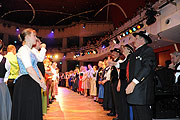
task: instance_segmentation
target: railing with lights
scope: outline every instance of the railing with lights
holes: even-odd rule
[[[144,24],[140,23],[141,24],[136,24],[129,28],[124,30],[123,32],[113,35],[111,35],[107,38],[102,41],[101,42],[98,46],[94,47],[96,46],[88,48],[83,48],[85,49],[81,48],[81,49],[76,51],[74,55],[74,58],[78,58],[78,57],[87,55],[98,54],[98,50],[97,49],[101,47],[103,49],[104,49],[110,45],[110,41],[113,41],[115,45],[116,44],[119,44],[121,39],[122,39],[130,34],[132,34],[132,33],[137,31],[138,30],[139,30],[144,27]]]

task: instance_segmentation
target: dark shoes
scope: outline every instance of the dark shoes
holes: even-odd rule
[[[109,116],[116,116],[116,114],[111,112],[106,114]]]

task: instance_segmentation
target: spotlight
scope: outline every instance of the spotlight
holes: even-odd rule
[[[63,57],[66,57],[66,53],[65,52]]]
[[[52,28],[51,33],[54,33],[54,29],[53,30]]]
[[[79,58],[80,54],[80,53],[78,53],[77,55]]]
[[[97,54],[98,52],[99,51],[95,50],[94,49],[93,54]]]
[[[102,46],[105,45],[103,46],[107,47],[111,44],[108,43],[111,41],[108,40],[106,40],[102,42]]]
[[[61,60],[60,62],[60,66],[62,64]]]
[[[89,55],[90,53],[88,50],[87,54]]]
[[[14,41],[15,45],[17,42],[18,41]]]
[[[86,25],[87,24],[83,24],[83,28],[85,29]]]
[[[143,24],[139,24],[138,26],[137,24],[137,29],[141,29],[144,25]]]
[[[58,55],[55,55],[56,60],[58,57]]]
[[[136,30],[135,26],[133,29],[134,33]]]
[[[104,50],[105,46],[105,45],[103,45],[102,47]]]
[[[125,35],[125,33],[123,33],[123,38]]]
[[[19,27],[16,27],[16,31],[19,31]]]
[[[130,33],[127,31],[126,34],[127,35]]]
[[[149,25],[150,25],[156,22],[155,14],[156,16],[157,12],[158,11],[156,11],[152,8],[148,8],[145,14],[147,17],[147,19],[146,24]]]
[[[121,42],[116,38],[112,41],[116,44],[119,44]]]
[[[130,28],[129,33],[132,33],[132,30]]]

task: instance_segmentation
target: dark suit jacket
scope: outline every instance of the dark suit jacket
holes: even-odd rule
[[[116,85],[117,87],[118,79],[118,75],[117,68],[114,66],[112,66],[111,69],[111,83],[117,84]]]
[[[139,82],[135,87],[133,93],[129,94],[127,97],[127,99],[128,103],[136,105],[148,105],[153,103],[154,99],[154,82],[153,78],[154,74],[154,70],[156,66],[156,62],[155,55],[152,48],[146,45],[143,45],[143,46],[137,49],[130,57],[129,62],[130,60],[129,67],[129,82],[131,82],[134,78],[138,80]]]

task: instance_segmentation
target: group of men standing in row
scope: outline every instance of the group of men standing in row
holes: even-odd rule
[[[129,44],[123,45],[120,49],[116,48],[111,50],[112,56],[107,56],[109,57],[103,61],[108,64],[107,65],[103,72],[102,84],[104,85],[104,95],[103,106],[104,110],[112,110],[106,115],[111,116],[117,116],[112,120],[130,120],[130,116],[129,109],[131,105],[133,113],[133,120],[152,120],[152,114],[151,105],[153,104],[154,96],[154,79],[153,81],[154,70],[156,66],[156,61],[155,54],[152,48],[147,45],[153,42],[152,41],[148,34],[144,30],[137,33],[133,33],[134,38],[133,47]],[[100,69],[97,71],[100,72]],[[124,57],[122,60],[122,56]]]

